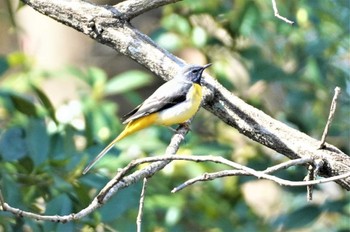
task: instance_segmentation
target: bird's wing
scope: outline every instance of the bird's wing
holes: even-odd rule
[[[189,89],[191,88],[192,84],[191,82],[181,81],[176,80],[172,80],[167,82],[161,86],[148,98],[141,104],[134,109],[123,117],[125,119],[124,124],[139,118],[171,107],[177,104],[186,100],[186,95]]]

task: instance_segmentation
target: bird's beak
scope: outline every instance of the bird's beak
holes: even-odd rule
[[[212,64],[213,63],[208,63],[210,64],[207,64],[201,67],[203,67],[203,70],[206,69],[206,68],[211,66]]]

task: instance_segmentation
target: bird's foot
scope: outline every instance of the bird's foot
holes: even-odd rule
[[[174,133],[176,133],[178,129],[175,129],[169,126],[167,128],[173,132]]]
[[[178,130],[182,128],[184,128],[188,130],[189,131],[191,131],[190,124],[189,122],[185,122],[178,125],[180,126],[175,130]]]

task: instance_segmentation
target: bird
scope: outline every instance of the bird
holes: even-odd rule
[[[125,119],[122,124],[127,124],[124,130],[89,163],[83,171],[83,174],[86,174],[96,162],[100,159],[119,141],[135,132],[143,129],[152,125],[159,125],[170,126],[176,124],[180,124],[184,123],[194,116],[200,107],[202,96],[201,78],[204,70],[212,65],[210,63],[203,66],[197,65],[185,65],[174,78],[160,86],[157,90],[142,103],[123,117]]]

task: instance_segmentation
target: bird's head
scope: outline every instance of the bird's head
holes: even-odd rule
[[[185,66],[180,74],[182,79],[183,77],[184,79],[195,83],[200,84],[201,79],[203,71],[208,67],[212,65],[211,64],[207,64],[203,66],[195,65],[191,65]]]

